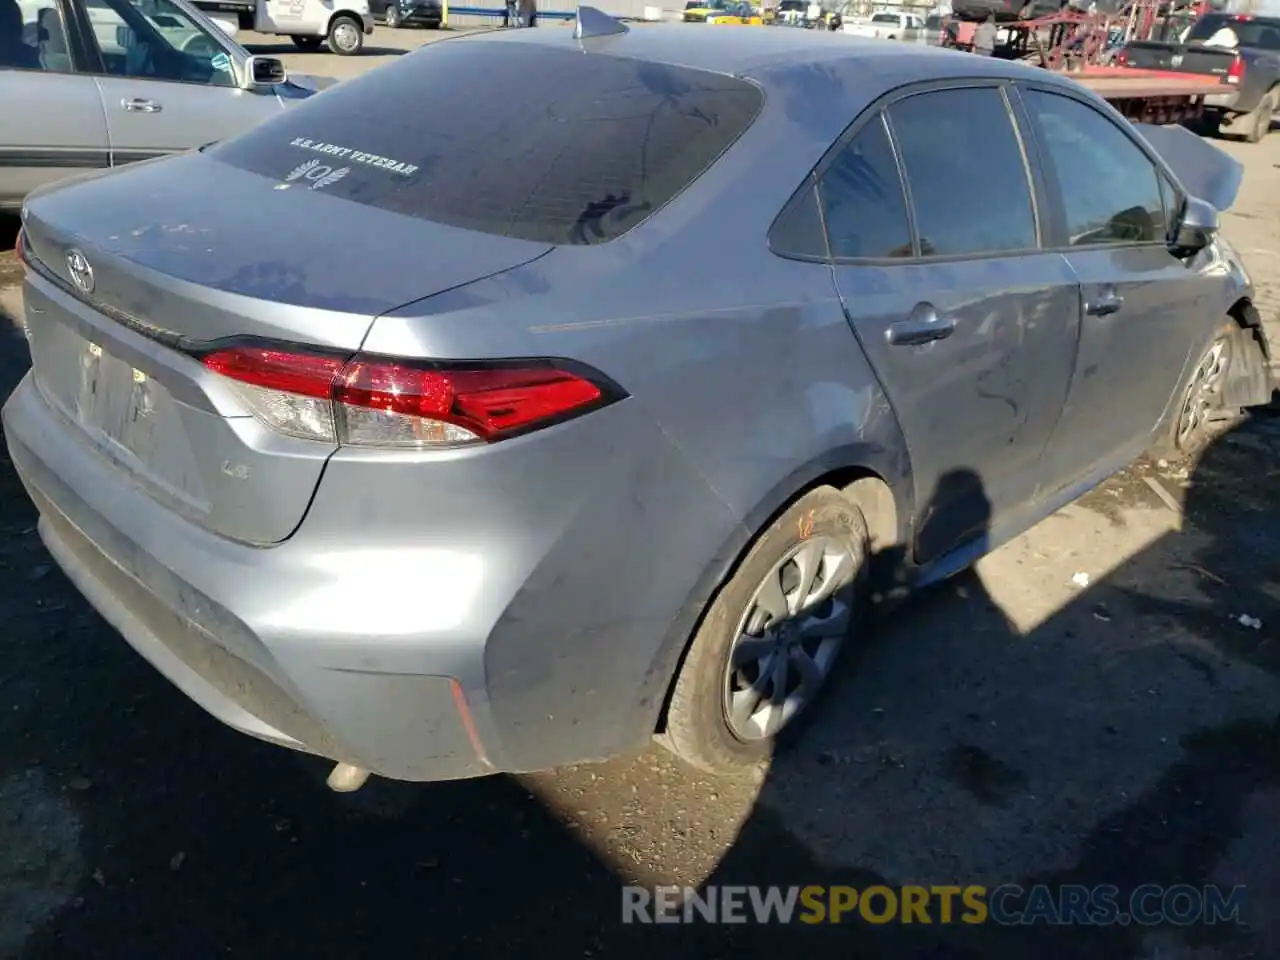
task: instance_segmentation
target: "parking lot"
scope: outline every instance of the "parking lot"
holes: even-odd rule
[[[1280,417],[1258,414],[1190,464],[1141,462],[982,561],[978,569],[916,598],[850,656],[799,745],[750,782],[719,782],[690,774],[657,748],[612,762],[532,775],[423,786],[378,781],[350,796],[325,790],[326,763],[255,742],[220,726],[160,677],[101,621],[55,567],[35,534],[35,512],[2,454],[0,461],[0,768],[0,958],[500,956],[728,958],[799,950],[850,958],[1263,958],[1280,956],[1280,434]],[[838,927],[636,926],[619,922],[622,883],[723,884],[1138,884],[1246,885],[1244,925],[1088,928],[846,924]],[[1224,229],[1254,271],[1263,313],[1280,322],[1280,133],[1257,145],[1223,144],[1246,165],[1245,185]],[[291,70],[344,78],[445,34],[377,28],[367,57],[343,58],[265,42],[253,52],[282,54]],[[16,264],[0,253],[0,398],[26,371]]]

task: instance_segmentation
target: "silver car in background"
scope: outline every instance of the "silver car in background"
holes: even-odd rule
[[[177,152],[240,133],[314,93],[328,82],[309,78],[287,78],[280,60],[251,56],[219,26],[183,0],[0,0],[0,208],[16,209],[30,190],[63,177]]]

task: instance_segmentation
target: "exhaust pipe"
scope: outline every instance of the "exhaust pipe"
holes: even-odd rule
[[[353,792],[361,788],[368,781],[370,774],[370,770],[345,763],[337,763],[328,776],[326,782],[328,787],[335,792]]]

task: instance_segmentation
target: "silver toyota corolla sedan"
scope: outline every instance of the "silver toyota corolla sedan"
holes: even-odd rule
[[[219,145],[37,193],[25,208],[26,320],[34,367],[3,408],[10,455],[41,513],[40,531],[52,555],[108,622],[192,699],[237,730],[338,761],[330,783],[350,789],[369,774],[423,781],[535,769],[615,755],[655,736],[702,769],[731,772],[756,764],[823,687],[874,596],[948,577],[1155,445],[1186,452],[1205,441],[1215,417],[1270,397],[1249,277],[1215,226],[1240,182],[1236,164],[1182,130],[1139,130],[1070,80],[1002,61],[808,31],[601,30],[602,37],[549,30],[499,32],[435,43]],[[431,90],[405,113],[405,90]]]

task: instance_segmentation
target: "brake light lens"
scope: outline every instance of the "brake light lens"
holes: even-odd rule
[[[1245,71],[1245,61],[1237,54],[1228,69],[1226,79],[1226,83],[1239,85],[1243,78]]]
[[[1122,49],[1117,53],[1115,61],[1118,66],[1127,66],[1128,62],[1128,55],[1127,50]]]
[[[554,361],[536,360],[467,365],[418,363],[364,355],[349,359],[272,347],[238,346],[207,353],[199,359],[209,370],[230,379],[257,419],[275,431],[290,436],[356,446],[420,448],[494,442],[594,410],[621,397],[621,392],[598,375]]]

